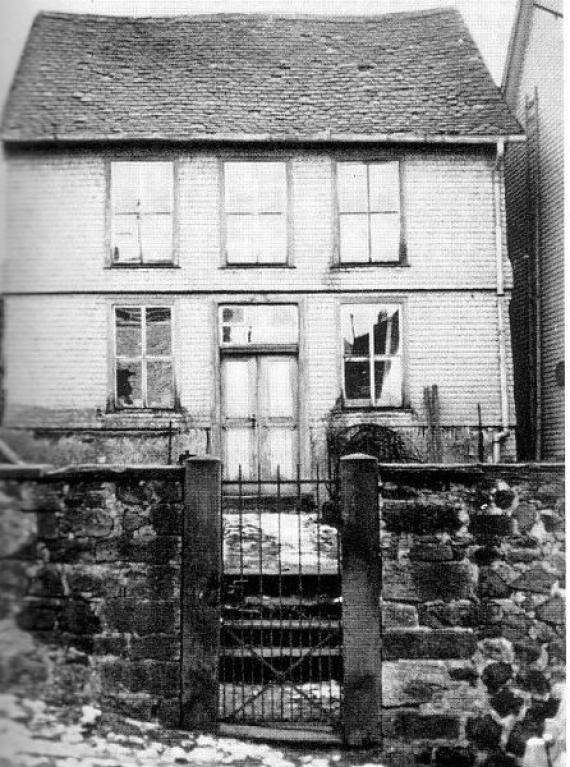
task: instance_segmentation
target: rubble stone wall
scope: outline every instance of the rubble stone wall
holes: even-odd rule
[[[383,679],[384,733],[387,738],[414,744],[420,763],[443,765],[515,765],[524,752],[527,739],[542,735],[545,719],[555,716],[562,695],[565,667],[564,476],[562,467],[543,465],[510,465],[428,471],[384,466],[380,470],[383,486],[381,545],[383,560]]]
[[[379,467],[383,485],[381,511],[383,658],[383,730],[387,743],[408,744],[419,764],[507,764],[523,754],[527,738],[541,734],[545,719],[555,715],[564,679],[565,649],[563,466],[548,465],[434,467],[386,464]],[[136,717],[178,725],[180,712],[180,581],[183,472],[179,467],[91,467],[50,471],[20,467],[0,469],[0,683],[4,689],[19,689],[56,701],[93,701]]]

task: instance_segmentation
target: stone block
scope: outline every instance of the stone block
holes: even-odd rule
[[[73,594],[89,594],[93,596],[102,596],[107,594],[107,588],[109,581],[107,572],[102,569],[84,568],[75,567],[66,571],[66,579],[69,590]]]
[[[476,570],[468,561],[454,562],[410,562],[404,559],[399,561],[383,560],[383,598],[395,601],[420,602],[441,600],[448,601],[456,599],[467,599],[471,597],[475,588]]]
[[[408,628],[414,628],[418,626],[418,609],[412,605],[394,602],[383,601],[381,606],[382,614],[382,626],[384,630],[388,629],[401,627]]]
[[[152,659],[170,661],[175,661],[179,659],[180,655],[180,637],[176,635],[154,634],[141,637],[133,637],[130,642],[130,649],[129,653],[130,657],[136,660],[143,659]]]
[[[512,664],[515,659],[512,643],[504,638],[499,637],[497,638],[491,638],[482,640],[479,644],[479,649],[483,655],[490,660]]]
[[[469,718],[466,724],[466,737],[474,744],[476,748],[485,751],[497,749],[499,746],[502,733],[502,727],[489,715],[484,716]]]
[[[537,607],[536,610],[536,616],[538,619],[556,626],[563,626],[565,623],[565,600],[560,596],[555,596]]]
[[[495,694],[502,686],[506,684],[513,674],[512,666],[508,663],[501,661],[488,664],[483,671],[481,677],[483,682],[487,687],[490,694]]]
[[[57,567],[47,565],[39,570],[30,581],[27,595],[37,597],[55,598],[64,596],[64,586],[61,574]]]
[[[179,536],[182,532],[182,507],[178,504],[159,503],[151,508],[151,522],[158,535],[173,536]]]
[[[100,619],[93,611],[89,603],[83,600],[74,599],[66,602],[59,619],[59,625],[62,630],[74,634],[94,634],[100,632]]]
[[[477,648],[476,636],[469,629],[447,629],[433,630],[421,629],[392,629],[384,632],[382,653],[385,660],[408,658],[450,659],[455,658],[469,658],[474,654]]]
[[[462,526],[461,513],[461,507],[456,505],[414,502],[398,502],[390,501],[384,503],[382,509],[382,517],[388,531],[401,534],[408,533],[423,535],[441,531],[455,532]]]
[[[498,599],[504,599],[509,597],[512,593],[513,587],[506,582],[497,571],[489,567],[482,567],[479,572],[478,592],[479,598]]]
[[[514,563],[532,563],[533,561],[541,559],[541,550],[538,548],[509,547],[506,556],[507,561]]]
[[[540,594],[550,594],[553,585],[559,578],[555,575],[548,572],[541,567],[537,566],[530,569],[517,578],[510,586],[513,590],[530,592]]]
[[[469,525],[469,532],[478,540],[485,541],[503,538],[509,536],[512,532],[512,518],[504,514],[479,514],[477,515],[471,515]]]
[[[176,617],[178,606],[174,601],[160,600],[140,600],[131,597],[109,599],[103,606],[102,617],[105,625],[109,631],[123,633],[135,633],[141,635],[155,634],[159,633],[170,634],[174,633]]]
[[[43,606],[40,604],[26,604],[16,617],[16,622],[19,628],[26,631],[37,632],[51,631],[55,628],[58,612],[56,608]]]
[[[460,627],[473,627],[478,624],[480,616],[480,611],[477,605],[471,601],[467,600],[459,600],[452,602],[429,602],[424,604],[420,604],[418,608],[420,623],[431,628]]]
[[[491,705],[500,717],[503,718],[509,715],[516,715],[520,710],[524,702],[523,698],[517,696],[509,689],[505,687],[492,697],[490,700]]]
[[[525,533],[531,530],[534,525],[537,518],[537,506],[533,503],[521,502],[514,513],[514,517],[517,521],[519,532]]]
[[[440,543],[420,543],[413,546],[409,552],[409,558],[416,561],[427,562],[448,561],[453,560],[454,556],[453,550],[450,544]]]
[[[475,763],[475,755],[470,749],[456,746],[441,746],[436,749],[434,756],[433,767],[473,767]]]
[[[460,729],[460,721],[458,716],[443,714],[424,714],[411,710],[402,710],[394,714],[392,724],[395,737],[406,741],[415,740],[455,740],[459,737]]]
[[[382,707],[410,706],[428,702],[432,700],[434,694],[452,685],[451,677],[444,661],[414,660],[400,660],[396,661],[384,661],[382,665]]]
[[[97,655],[112,655],[121,656],[126,655],[129,645],[129,638],[123,634],[117,634],[109,635],[97,635],[93,637],[93,652]]]
[[[74,509],[71,514],[68,512],[60,521],[60,530],[62,535],[66,536],[70,534],[80,538],[105,538],[110,536],[114,527],[114,521],[109,511],[105,509],[82,509]]]
[[[518,674],[515,680],[516,685],[524,690],[537,695],[546,695],[550,690],[550,684],[542,672],[534,669],[521,669]]]

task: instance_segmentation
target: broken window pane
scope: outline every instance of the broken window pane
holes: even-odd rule
[[[122,307],[115,310],[116,320],[116,351],[117,355],[131,357],[138,357],[141,353],[141,308]]]
[[[141,362],[127,362],[118,360],[116,366],[116,381],[117,403],[121,407],[130,407],[139,408],[143,407],[142,388],[142,367]]]
[[[155,407],[172,408],[174,405],[174,394],[172,362],[164,360],[147,360],[147,403],[148,407]]]
[[[151,355],[169,355],[171,352],[171,310],[167,308],[150,307],[146,309],[146,333],[147,353]]]
[[[343,346],[345,355],[364,356],[369,356],[369,337],[371,325],[371,307],[364,305],[343,306],[342,326],[343,332]]]
[[[376,405],[387,407],[399,407],[402,403],[401,374],[401,364],[400,359],[396,358],[391,360],[377,361],[374,364],[375,376],[375,395]]]
[[[345,360],[345,394],[348,399],[360,399],[369,400],[371,392],[370,389],[370,370],[368,361],[357,361]]]

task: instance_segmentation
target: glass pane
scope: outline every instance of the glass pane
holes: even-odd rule
[[[265,373],[264,389],[265,397],[265,414],[269,417],[294,417],[294,403],[293,399],[291,362],[289,358],[277,358],[266,358],[263,362]]]
[[[146,214],[141,217],[140,227],[142,246],[142,258],[145,263],[172,261],[173,250],[172,235],[172,219],[170,215],[154,215]]]
[[[344,368],[345,372],[345,395],[347,399],[370,399],[371,392],[370,387],[370,378],[369,361],[364,361],[360,362],[345,360]]]
[[[376,163],[369,166],[370,200],[370,211],[400,211],[400,194],[399,163],[395,161],[393,162]]]
[[[349,215],[341,215],[340,220],[340,261],[347,263],[355,262],[360,263],[369,261],[368,225],[368,215],[351,214]]]
[[[253,464],[252,443],[254,432],[252,428],[230,428],[225,430],[225,446],[226,444],[225,466],[226,476],[230,479],[237,479],[240,464],[242,469],[242,478],[247,479],[252,478],[252,468]]]
[[[116,366],[116,377],[117,407],[130,407],[139,408],[143,407],[141,362],[126,362],[118,360]]]
[[[367,166],[362,163],[348,163],[344,162],[337,165],[337,180],[339,212],[368,212],[367,174]]]
[[[150,307],[146,309],[146,333],[147,353],[153,355],[171,355],[171,312],[170,308]]]
[[[257,217],[249,215],[231,215],[226,217],[226,247],[227,259],[229,263],[256,263]]]
[[[254,163],[257,173],[258,195],[258,210],[261,212],[284,212],[286,209],[286,168],[285,163],[267,162]]]
[[[400,257],[400,217],[398,213],[393,214],[375,214],[371,215],[371,260],[374,262],[398,261]]]
[[[141,251],[139,239],[140,228],[139,227],[139,217],[134,214],[118,214],[113,216],[111,244],[111,253],[113,262],[122,263],[140,263],[141,259]]]
[[[375,361],[374,365],[375,375],[375,395],[376,405],[380,406],[395,407],[400,407],[402,403],[402,389],[401,360],[397,358],[386,361]]]
[[[399,353],[399,311],[398,307],[384,306],[378,308],[374,326],[374,353],[380,355],[393,355]]]
[[[225,417],[234,418],[246,418],[253,414],[254,410],[253,405],[250,401],[250,382],[249,375],[250,363],[246,358],[245,360],[225,360],[223,364],[224,377],[223,384],[223,409]]]
[[[164,360],[147,360],[147,403],[149,407],[157,407],[172,408],[174,405],[174,392],[172,362]]]
[[[281,479],[292,479],[294,476],[293,432],[290,428],[275,428],[271,427],[266,433],[266,458],[269,464],[270,477],[275,478],[277,474],[277,467],[279,467]]]
[[[371,328],[374,321],[377,308],[375,305],[364,304],[358,305],[359,304],[343,306],[341,315],[343,339],[343,350],[345,355],[362,356],[368,357],[370,353],[369,337]]]
[[[252,213],[257,212],[257,192],[256,163],[246,162],[229,162],[224,164],[225,190],[225,212],[246,213]]]
[[[116,327],[116,354],[120,356],[135,357],[140,356],[142,347],[141,334],[141,308],[121,307],[115,309]]]
[[[286,224],[284,215],[270,215],[266,214],[258,217],[257,241],[256,246],[259,263],[285,263],[287,258],[286,239]]]
[[[140,185],[140,164],[135,162],[113,162],[111,165],[111,193],[112,209],[115,213],[136,212],[140,207],[141,200]]]
[[[173,181],[173,166],[171,162],[157,162],[153,161],[144,163],[136,163],[140,168],[140,180],[142,208],[144,212],[151,213],[172,213]]]

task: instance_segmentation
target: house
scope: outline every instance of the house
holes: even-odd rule
[[[520,0],[510,42],[502,86],[506,102],[527,131],[527,144],[508,147],[506,155],[506,189],[508,240],[513,267],[515,288],[511,307],[515,364],[515,390],[519,427],[519,447],[522,456],[548,460],[564,460],[564,206],[563,185],[564,175],[563,152],[564,137],[563,118],[563,18],[561,0],[534,3],[529,0]]]
[[[34,22],[5,107],[2,131],[8,168],[8,261],[6,269],[6,403],[3,434],[22,454],[45,460],[165,461],[183,451],[222,454],[227,476],[256,477],[307,473],[324,458],[329,433],[360,425],[395,442],[407,457],[455,462],[515,457],[513,375],[508,316],[512,284],[505,234],[503,159],[505,146],[523,138],[458,12],[447,9],[371,17],[287,17],[228,15],[136,19],[41,12]]]

